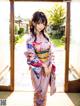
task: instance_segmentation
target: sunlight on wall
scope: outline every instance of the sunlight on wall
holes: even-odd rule
[[[10,12],[10,6],[9,2],[4,2],[6,1],[1,2],[0,0],[0,80],[1,78],[0,83],[1,84],[3,85],[4,82],[4,86],[6,83],[7,85],[10,84],[10,79],[8,78],[10,78],[9,74],[11,73],[8,71],[10,66],[10,44],[8,43],[10,43],[9,28],[9,20],[10,14],[9,16]]]
[[[10,14],[9,2],[2,2],[0,1],[0,35],[2,32],[3,34],[9,33],[9,17],[11,16],[9,14]],[[7,38],[4,38],[7,39]],[[7,37],[5,36],[5,37]],[[5,8],[4,7],[5,7]],[[4,8],[4,9],[3,8]]]
[[[72,2],[71,5],[71,22],[72,32],[71,32],[72,34],[73,40],[76,40],[74,41],[79,43],[80,41],[80,12],[79,14],[80,7],[80,3],[78,2]]]
[[[79,60],[80,53],[80,12],[79,14],[80,6],[80,2],[72,2],[71,5],[71,31],[70,44],[70,65],[72,65],[76,70],[80,77],[80,58]]]

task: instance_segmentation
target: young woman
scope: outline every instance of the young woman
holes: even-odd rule
[[[44,32],[47,26],[47,19],[44,13],[39,11],[38,11],[34,13],[31,21],[30,27],[30,31],[31,33],[29,38],[26,43],[26,46],[27,50],[25,51],[25,55],[27,58],[27,62],[29,66],[29,70],[31,71],[31,76],[32,84],[34,88],[34,106],[46,106],[46,98],[48,87],[49,84],[50,86],[50,92],[51,96],[56,90],[55,83],[55,65],[53,65],[53,61],[52,57],[53,57],[51,50],[52,52],[52,48],[51,43],[49,39],[45,34]]]

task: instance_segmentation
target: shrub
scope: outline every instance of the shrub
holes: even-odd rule
[[[61,38],[61,42],[64,43],[65,43],[65,36],[62,36]]]
[[[52,25],[48,26],[48,28],[47,32],[50,36],[51,38],[60,39],[64,34],[65,30],[65,26],[61,26]]]
[[[20,38],[24,36],[24,34],[22,32],[19,36]]]
[[[15,44],[18,43],[19,39],[19,38],[18,34],[16,37],[15,35]]]
[[[18,34],[18,27],[15,23],[14,29],[14,33],[17,34]]]
[[[18,34],[23,34],[24,32],[24,28],[20,28],[18,32]]]

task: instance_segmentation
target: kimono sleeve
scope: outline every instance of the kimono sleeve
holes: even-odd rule
[[[55,47],[51,42],[50,45],[49,56],[51,63],[54,64],[55,62]]]
[[[51,71],[54,76],[55,76],[56,67],[55,60],[55,45],[53,44],[51,44],[50,53],[50,59],[52,60],[50,60],[52,64],[52,67]]]
[[[37,67],[43,66],[42,65],[42,63],[37,56],[35,52],[35,50],[32,42],[28,40],[26,43],[26,49],[25,53],[24,53],[27,59],[27,64],[30,65]]]

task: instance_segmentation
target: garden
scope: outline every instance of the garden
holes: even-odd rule
[[[66,14],[65,16],[66,10],[61,4],[57,3],[56,3],[53,8],[46,10],[41,10],[47,15],[48,21],[48,25],[46,31],[46,33],[50,38],[52,42],[57,47],[64,47],[65,39],[65,26]],[[26,36],[29,32],[28,27],[25,31],[25,28],[22,26],[20,26],[21,21],[19,18],[18,22],[19,20],[19,24],[16,24],[15,22],[15,29],[14,27],[15,32],[14,30],[15,34],[15,44],[20,43],[24,41],[23,37],[26,33]],[[26,26],[29,27],[29,26],[30,25]]]

